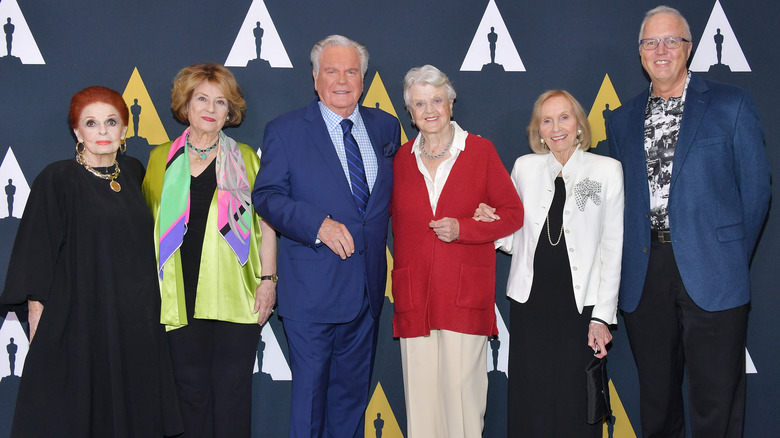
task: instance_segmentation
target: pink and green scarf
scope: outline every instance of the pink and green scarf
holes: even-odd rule
[[[235,141],[220,130],[216,161],[218,218],[217,226],[220,233],[237,257],[242,266],[247,262],[249,253],[252,212],[251,203],[251,192],[241,151]],[[182,135],[173,142],[169,151],[161,194],[160,209],[159,276],[163,279],[163,266],[181,245],[187,229],[190,211],[190,184],[191,178],[189,158],[186,148],[187,138],[190,128],[186,129]]]

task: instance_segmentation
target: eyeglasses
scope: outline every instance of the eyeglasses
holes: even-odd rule
[[[640,47],[645,50],[655,50],[659,45],[662,41],[667,49],[677,49],[681,47],[683,42],[687,42],[690,43],[690,41],[682,37],[669,36],[665,38],[649,38],[641,39],[639,42]]]

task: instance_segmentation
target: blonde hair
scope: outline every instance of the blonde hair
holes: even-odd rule
[[[534,105],[531,118],[526,131],[530,147],[534,153],[541,154],[545,154],[549,152],[549,148],[541,142],[541,137],[539,129],[541,124],[541,113],[544,102],[553,97],[560,96],[565,97],[572,105],[578,125],[578,129],[582,131],[578,136],[580,140],[579,149],[588,150],[591,144],[591,129],[586,115],[580,103],[566,90],[549,90],[541,94],[537,99]]]
[[[224,95],[228,103],[228,115],[225,125],[230,126],[240,124],[246,112],[246,104],[239,86],[233,75],[227,68],[215,63],[201,63],[188,66],[179,71],[173,80],[173,86],[171,92],[171,106],[174,116],[183,123],[188,123],[188,114],[187,105],[191,98],[195,88],[204,81],[208,81],[217,86]]]

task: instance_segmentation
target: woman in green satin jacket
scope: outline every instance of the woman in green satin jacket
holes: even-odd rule
[[[182,69],[173,80],[172,107],[175,117],[190,126],[176,140],[157,146],[151,153],[142,190],[155,220],[155,242],[162,299],[161,323],[166,324],[181,413],[185,428],[184,436],[249,437],[251,425],[252,375],[261,328],[270,316],[276,299],[276,237],[274,232],[254,211],[251,204],[251,190],[260,165],[258,156],[249,146],[236,142],[222,131],[223,126],[240,124],[246,105],[233,75],[224,67],[212,63],[193,65]]]

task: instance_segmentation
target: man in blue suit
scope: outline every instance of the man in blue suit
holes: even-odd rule
[[[386,247],[389,207],[393,181],[392,157],[400,145],[400,126],[396,118],[378,109],[358,106],[368,62],[368,53],[364,45],[335,34],[317,43],[311,53],[314,83],[318,98],[306,107],[281,115],[266,126],[262,150],[261,168],[253,190],[253,203],[259,214],[281,234],[278,265],[278,309],[288,340],[293,380],[290,437],[364,437],[363,414],[368,402],[369,388],[377,337],[377,321],[383,304],[386,279]]]
[[[622,162],[625,181],[625,209],[623,266],[621,276],[620,303],[640,379],[640,403],[643,438],[685,436],[682,390],[683,370],[688,370],[690,424],[694,437],[742,437],[745,403],[745,349],[748,309],[750,298],[749,263],[767,212],[770,193],[769,168],[756,109],[747,91],[735,87],[708,81],[686,70],[693,44],[688,24],[677,10],[662,6],[648,12],[640,30],[639,51],[643,66],[651,80],[650,88],[612,113],[607,125],[611,155]]]

